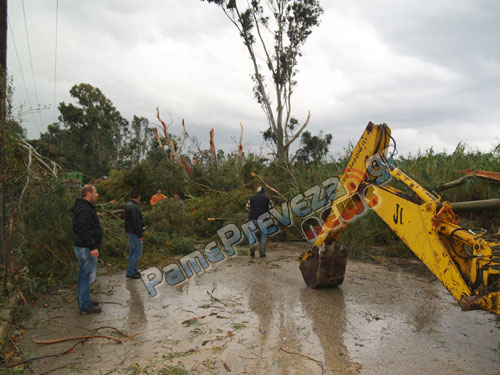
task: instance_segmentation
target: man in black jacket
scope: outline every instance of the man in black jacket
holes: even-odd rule
[[[78,298],[79,310],[81,314],[101,313],[101,308],[98,302],[91,301],[90,292],[90,286],[96,279],[97,261],[99,254],[98,249],[102,240],[103,233],[99,218],[93,205],[97,201],[98,195],[95,187],[89,184],[84,186],[82,190],[82,198],[77,198],[71,210],[73,219],[74,245],[75,252],[78,260],[79,271],[78,280]]]
[[[265,194],[265,186],[258,187],[257,193],[250,198],[247,203],[246,209],[249,213],[249,220],[252,220],[258,229],[258,220],[261,215],[270,211],[273,207],[272,201]],[[260,244],[260,248],[259,252],[261,257],[266,257],[267,233],[261,232]],[[256,242],[250,246],[250,256],[253,257],[255,256],[255,252]]]
[[[139,202],[141,198],[140,194],[137,190],[133,190],[131,194],[131,199],[125,206],[125,229],[129,244],[129,262],[125,277],[137,279],[141,277],[139,272],[137,269],[137,264],[142,254],[143,243],[145,226],[139,206]]]

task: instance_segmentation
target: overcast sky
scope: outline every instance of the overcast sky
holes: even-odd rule
[[[169,131],[181,135],[180,120],[185,119],[187,130],[208,148],[209,130],[214,127],[216,147],[234,151],[240,135],[240,121],[244,126],[244,146],[256,150],[263,145],[262,134],[268,127],[264,114],[253,98],[250,60],[236,30],[218,7],[199,0],[58,0],[34,0],[9,0],[8,67],[15,86],[14,104],[19,108],[44,107],[40,112],[23,114],[22,122],[30,138],[37,138],[59,115],[52,103],[72,102],[69,91],[74,84],[88,83],[99,88],[129,122],[134,115],[147,117],[154,126],[157,105],[166,120],[171,113],[174,122]],[[389,124],[401,155],[405,155],[433,147],[435,151],[452,152],[460,141],[473,150],[490,151],[500,142],[500,0],[324,0],[320,26],[314,29],[303,50],[293,102],[293,114],[302,123],[311,111],[309,129],[313,134],[330,132],[333,136],[331,152],[337,154],[351,141],[357,142],[368,121]],[[56,9],[58,23],[56,52]]]

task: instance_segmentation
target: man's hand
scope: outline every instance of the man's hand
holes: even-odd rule
[[[144,239],[144,237],[138,239],[142,242]]]
[[[94,249],[90,251],[90,255],[96,258],[98,258],[99,254],[98,249]]]

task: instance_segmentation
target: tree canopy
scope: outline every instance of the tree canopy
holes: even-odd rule
[[[80,171],[89,176],[96,177],[107,175],[112,168],[118,167],[121,161],[122,150],[126,145],[129,123],[113,105],[111,101],[97,88],[89,84],[81,83],[72,87],[70,91],[71,96],[76,100],[77,104],[61,102],[58,107],[60,112],[59,122],[48,126],[47,132],[42,134],[39,140],[36,144],[45,155],[58,162],[62,167]],[[142,153],[141,147],[143,146],[140,142],[129,147],[133,157],[138,153]],[[144,125],[144,119],[134,119],[135,132],[141,132],[140,127]]]
[[[330,145],[332,138],[332,134],[327,134],[323,137],[321,133],[317,136],[313,136],[309,131],[304,131],[301,136],[301,148],[295,153],[294,158],[297,162],[317,162],[323,159],[327,155],[328,151],[328,146]]]

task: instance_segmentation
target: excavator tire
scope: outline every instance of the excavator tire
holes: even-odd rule
[[[303,254],[299,267],[305,282],[307,286],[313,289],[325,287],[335,287],[341,285],[344,279],[347,260],[347,249],[345,244],[334,242],[328,245],[323,243],[321,247],[313,246],[311,250],[307,253]]]

